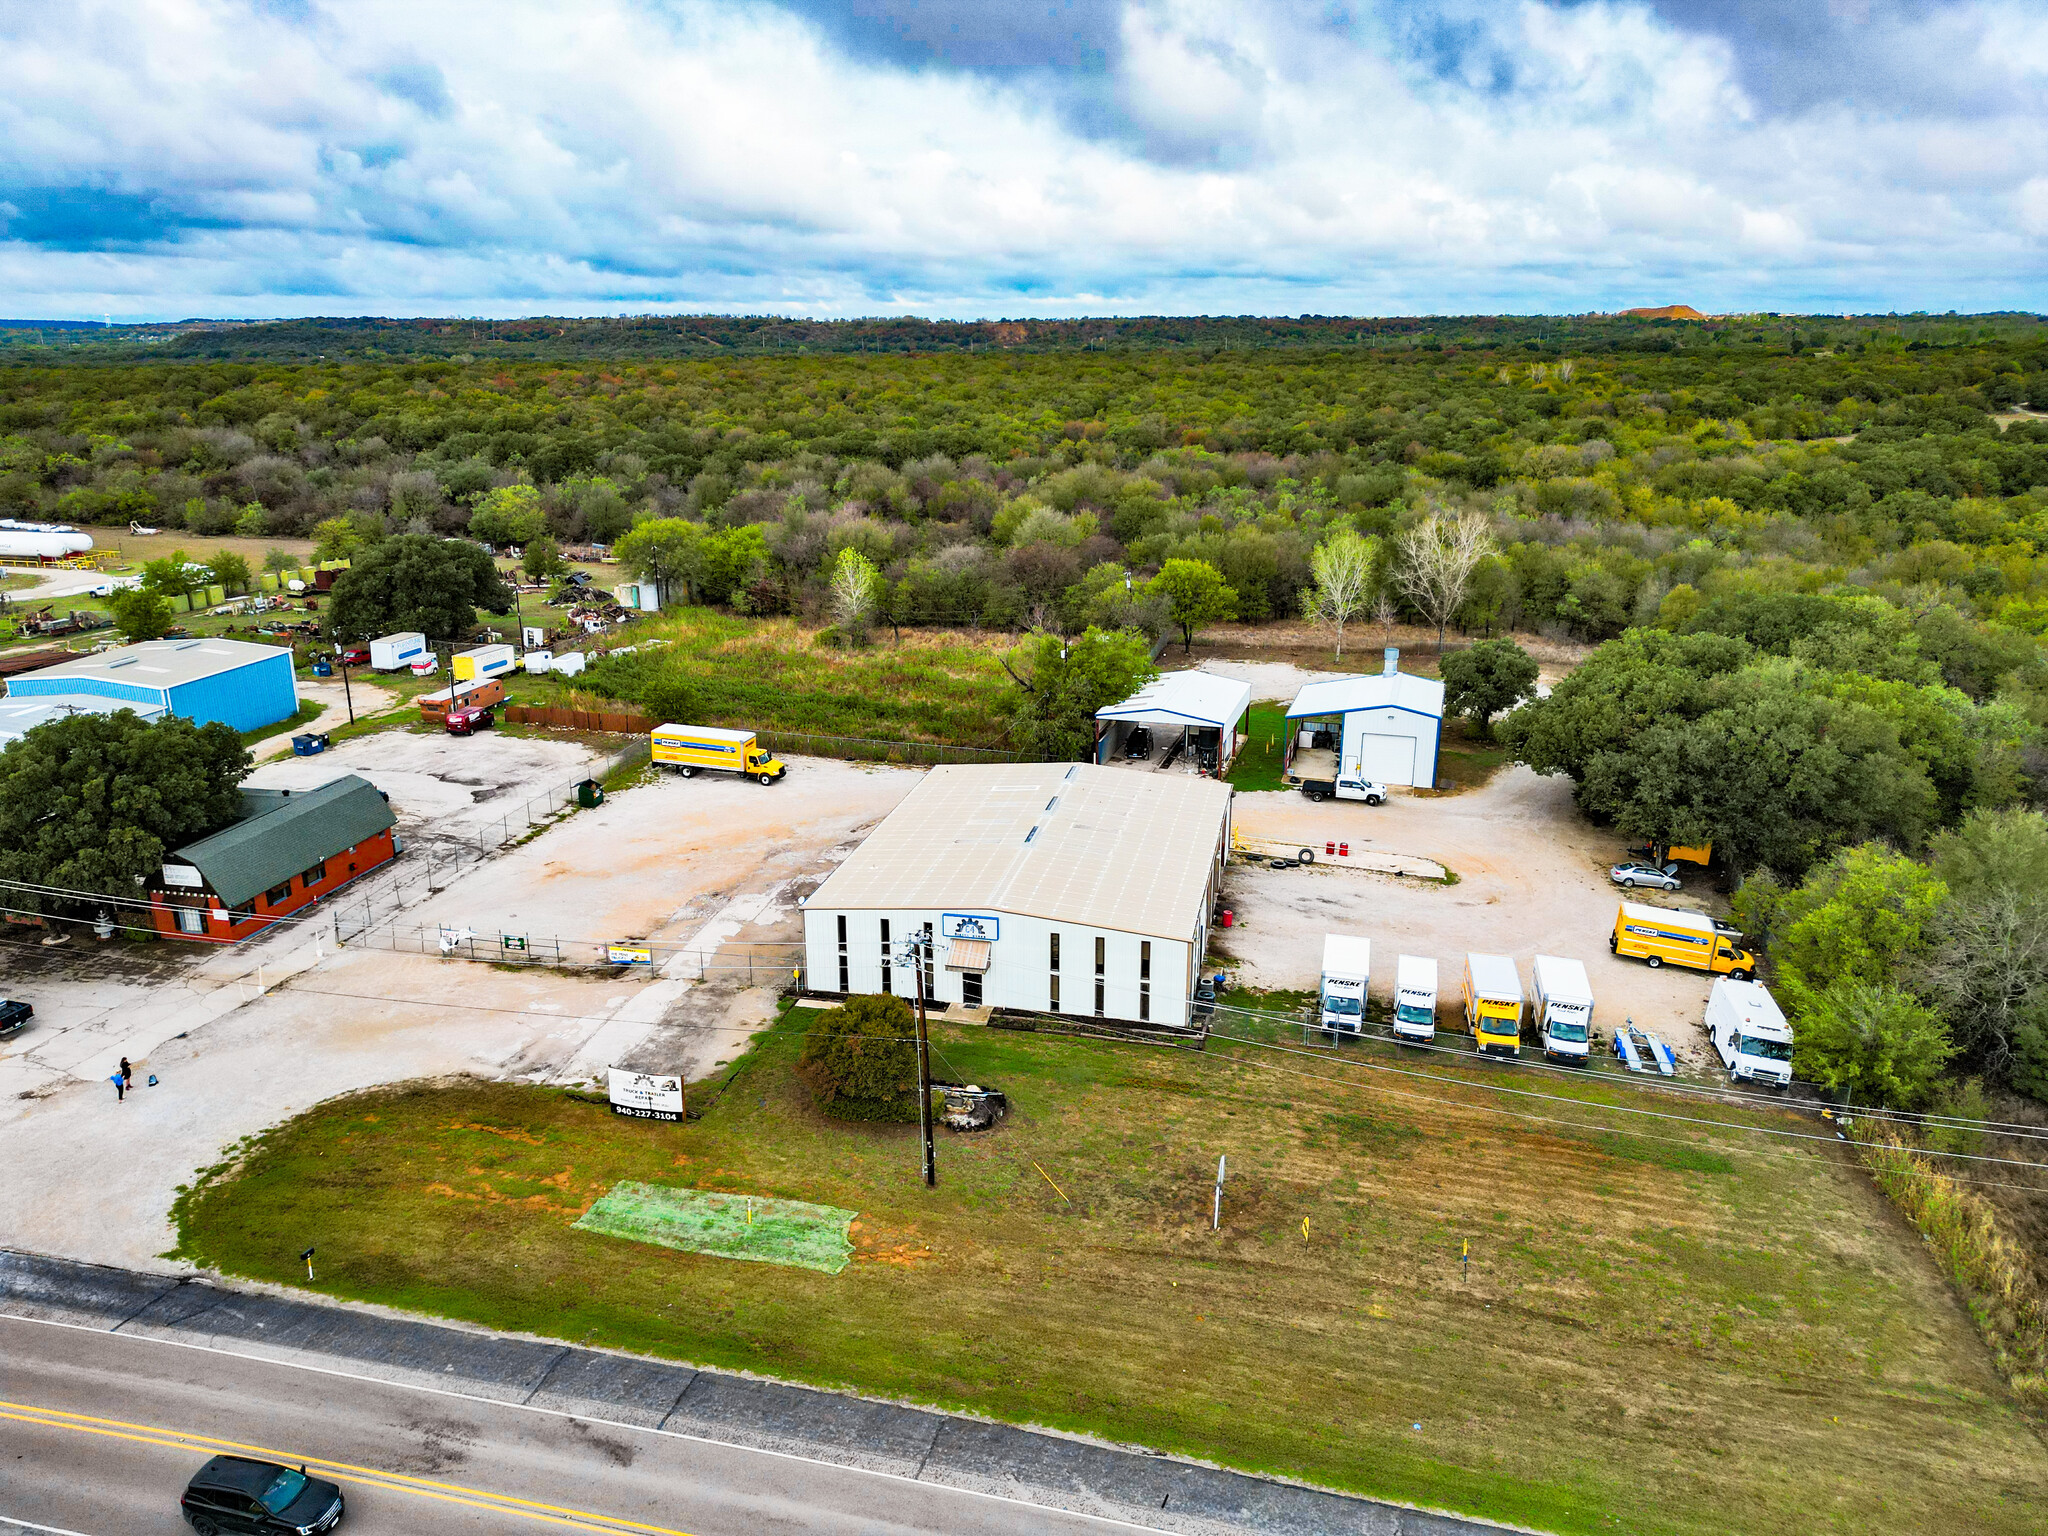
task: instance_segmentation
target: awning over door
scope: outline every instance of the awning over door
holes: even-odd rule
[[[991,941],[984,939],[955,939],[951,941],[945,968],[950,971],[975,972],[985,972],[989,967],[990,961]]]

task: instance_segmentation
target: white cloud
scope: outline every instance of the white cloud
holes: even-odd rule
[[[975,314],[1125,310],[1593,308],[1659,292],[1713,307],[1798,307],[1802,296],[1930,309],[2038,301],[2048,182],[2022,180],[2043,127],[2039,110],[1874,119],[1844,106],[1762,115],[1744,91],[1732,46],[1628,3],[1386,6],[1345,23],[1274,0],[1129,0],[1110,92],[1120,117],[1084,132],[1043,73],[924,70],[849,56],[792,13],[724,0],[447,3],[365,0],[293,20],[243,0],[48,0],[0,19],[0,305],[17,313],[506,313],[657,307]],[[2011,8],[1984,15],[2011,41],[2003,100],[2037,99],[2048,33]]]

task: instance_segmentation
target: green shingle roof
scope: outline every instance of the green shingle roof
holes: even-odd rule
[[[244,791],[245,817],[223,830],[178,850],[171,857],[197,867],[215,893],[229,906],[241,906],[270,888],[394,825],[396,820],[382,795],[366,780],[350,774],[313,790],[300,792]]]

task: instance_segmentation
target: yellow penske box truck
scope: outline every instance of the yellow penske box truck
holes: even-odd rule
[[[658,726],[651,734],[651,761],[673,769],[688,778],[701,770],[734,772],[757,779],[763,785],[773,784],[785,775],[787,766],[760,747],[752,731],[689,726],[671,723]]]
[[[1466,1021],[1480,1053],[1518,1056],[1523,1012],[1523,995],[1518,969],[1508,956],[1467,953],[1464,987]]]
[[[1619,905],[1614,931],[1610,937],[1610,950],[1618,956],[1643,959],[1653,969],[1669,963],[1744,980],[1753,979],[1756,966],[1754,956],[1740,945],[1741,934],[1718,924],[1706,914],[1657,907],[1625,901]]]

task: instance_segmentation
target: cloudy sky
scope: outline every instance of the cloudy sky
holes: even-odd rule
[[[0,316],[145,318],[203,315],[621,313],[668,309],[979,317],[1119,313],[1407,313],[1574,311],[1676,301],[1718,311],[2048,308],[2048,6],[2034,0],[882,0],[37,0],[0,7]]]

